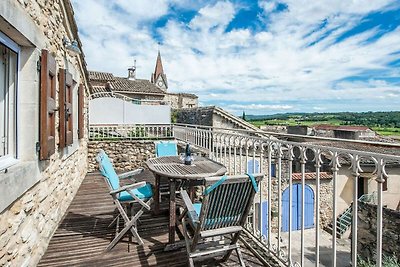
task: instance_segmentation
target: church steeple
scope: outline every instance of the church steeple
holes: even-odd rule
[[[151,82],[157,86],[165,91],[166,91],[168,87],[167,83],[167,79],[165,74],[163,68],[160,51],[158,51],[158,54],[156,62],[155,70],[151,77]]]

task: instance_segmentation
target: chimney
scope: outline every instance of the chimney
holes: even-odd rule
[[[134,60],[134,66],[133,66],[129,68],[128,69],[128,80],[136,80],[136,60]]]

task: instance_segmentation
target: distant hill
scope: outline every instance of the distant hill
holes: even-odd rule
[[[400,128],[400,111],[394,111],[392,112],[362,112],[358,113],[352,112],[328,113],[289,113],[269,115],[246,115],[246,120],[250,121],[259,120],[295,120],[300,122],[303,121],[328,122],[332,120],[337,120],[343,122],[344,125],[363,125],[371,127],[376,127],[374,126],[383,127],[393,127]]]
[[[392,112],[362,112],[358,113],[354,112],[324,113],[289,113],[269,115],[246,115],[246,120],[257,126],[264,125],[307,125],[309,126],[319,124],[342,125],[360,125],[369,127],[377,131],[383,135],[400,135],[400,111],[394,111]]]

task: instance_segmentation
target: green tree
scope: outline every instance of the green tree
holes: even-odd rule
[[[245,110],[244,112],[243,110],[242,119],[246,121],[246,119]]]

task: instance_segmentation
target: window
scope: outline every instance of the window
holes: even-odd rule
[[[14,158],[16,158],[16,98],[18,67],[18,46],[10,40],[4,35],[0,33],[0,168],[4,167],[4,162]]]

